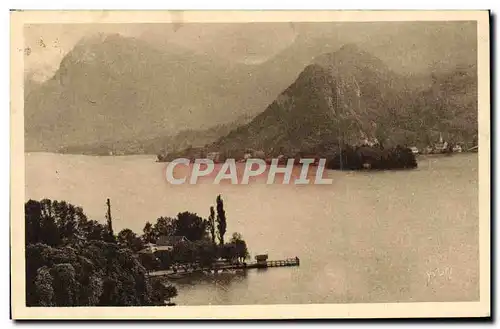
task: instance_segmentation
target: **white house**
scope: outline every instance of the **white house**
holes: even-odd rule
[[[172,251],[175,246],[190,241],[186,237],[182,236],[161,236],[157,239],[156,244],[150,243],[146,244],[144,249],[140,250],[139,253],[148,254],[152,254],[159,251]]]

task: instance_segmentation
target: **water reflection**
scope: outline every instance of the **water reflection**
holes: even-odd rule
[[[207,272],[203,273],[193,273],[182,278],[176,279],[172,281],[174,284],[181,285],[190,285],[192,286],[200,284],[214,284],[229,285],[233,282],[240,282],[247,277],[247,271],[240,270],[242,271],[227,271],[215,273],[211,273]]]

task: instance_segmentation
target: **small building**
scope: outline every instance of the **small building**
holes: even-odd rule
[[[159,247],[172,247],[172,248],[180,244],[181,244],[189,242],[189,240],[184,236],[161,236],[156,240],[156,245]]]
[[[155,252],[156,250],[156,245],[152,243],[147,243],[146,245],[145,243],[145,248],[139,251],[138,252],[138,253],[145,254],[151,254]]]
[[[266,254],[262,254],[260,255],[256,255],[255,257],[255,261],[256,259],[257,263],[266,263],[268,259],[268,255]]]
[[[440,134],[439,142],[434,144],[434,152],[432,153],[444,153],[448,148],[448,142],[444,141],[442,135]]]
[[[216,163],[218,163],[220,160],[220,152],[209,152],[207,155],[207,159],[209,159]]]
[[[430,146],[425,147],[422,151],[423,154],[432,154],[434,150],[433,151],[433,147],[429,145]]]
[[[243,156],[245,160],[252,158],[265,159],[266,153],[262,150],[246,149],[244,152],[244,156]]]
[[[169,252],[173,250],[173,246],[167,246],[169,245],[163,246],[162,246],[155,244],[149,243],[145,245],[145,248],[139,251],[138,252],[138,253],[143,254],[153,254],[160,251],[169,251]]]
[[[457,144],[457,146],[456,144],[453,148],[453,152],[460,153],[462,152],[462,148],[461,146]]]
[[[258,150],[253,152],[253,156],[254,158],[263,159],[265,158],[265,152],[262,150]]]

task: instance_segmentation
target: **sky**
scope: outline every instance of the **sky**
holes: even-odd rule
[[[52,76],[57,69],[62,59],[75,45],[81,38],[98,33],[117,33],[127,37],[133,37],[145,40],[167,52],[172,43],[202,54],[219,57],[229,62],[243,63],[249,65],[259,65],[272,58],[295,43],[302,43],[304,47],[317,48],[317,52],[321,53],[321,47],[326,43],[340,46],[345,43],[358,43],[393,66],[397,70],[421,70],[437,61],[471,62],[476,57],[476,23],[466,22],[374,22],[362,23],[350,22],[348,23],[221,23],[115,24],[53,24],[27,25],[24,30],[25,42],[25,71],[35,80],[42,81]]]

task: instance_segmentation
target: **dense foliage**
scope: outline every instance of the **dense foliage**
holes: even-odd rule
[[[366,168],[373,169],[412,169],[417,167],[417,162],[415,156],[410,149],[399,146],[388,149],[384,149],[377,147],[372,147],[366,146],[356,147],[346,146],[342,151],[327,163],[327,167],[331,169],[352,170],[358,170]]]
[[[221,258],[234,262],[242,262],[249,256],[246,244],[240,233],[234,233],[229,243],[223,243],[226,229],[226,215],[222,198],[217,196],[217,215],[212,205],[209,218],[204,219],[196,214],[187,211],[179,213],[175,218],[159,217],[154,224],[146,222],[142,236],[129,229],[123,229],[115,237],[107,226],[87,218],[82,209],[64,201],[54,201],[46,199],[39,201],[30,200],[25,203],[26,241],[26,298],[28,306],[159,306],[177,295],[175,287],[166,283],[160,278],[148,277],[148,271],[170,268],[174,265],[211,267],[217,259]],[[175,244],[172,250],[161,250],[154,252],[142,252],[149,243],[157,243],[160,237],[184,237],[183,242]],[[216,235],[221,243],[216,243]]]
[[[124,230],[118,234],[118,244],[114,238],[110,240],[107,227],[95,221],[88,220],[82,209],[68,203],[45,199],[40,201],[29,200],[25,205],[26,237],[26,300],[28,306],[145,306],[165,305],[165,301],[177,295],[175,287],[168,285],[160,279],[148,277],[146,269],[133,252],[140,248],[140,239],[130,230]]]
[[[227,226],[225,213],[222,199],[221,198],[219,194],[216,201],[217,205],[217,226],[220,245],[224,245],[224,236],[226,232],[226,226]]]
[[[208,219],[204,219],[194,213],[186,212],[179,213],[176,218],[165,217],[161,217],[157,219],[156,223],[152,224],[148,222],[144,225],[142,240],[147,243],[157,243],[160,237],[168,236],[185,237],[187,241],[174,245],[172,250],[160,250],[155,252],[153,256],[149,254],[144,254],[140,256],[141,260],[145,267],[151,270],[166,269],[175,264],[183,265],[192,264],[196,264],[205,267],[209,267],[213,265],[216,259],[222,258],[234,262],[241,262],[248,258],[249,255],[246,243],[240,233],[233,233],[231,240],[227,244],[224,239],[227,228],[227,219],[223,201],[220,195],[216,199],[216,212],[213,206],[210,209],[210,213]],[[216,242],[216,237],[219,242]]]

